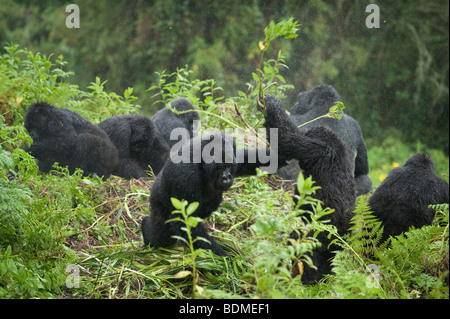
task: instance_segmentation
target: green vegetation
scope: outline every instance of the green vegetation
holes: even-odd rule
[[[333,212],[323,208],[313,197],[316,188],[313,181],[299,176],[300,202],[310,202],[313,212],[295,209],[290,193],[282,189],[280,178],[260,173],[256,176],[239,178],[225,195],[223,204],[207,221],[222,245],[232,258],[227,259],[213,255],[210,251],[194,250],[191,243],[164,248],[143,248],[139,225],[142,217],[148,214],[149,190],[154,179],[126,181],[116,177],[105,180],[83,177],[80,171],[70,176],[66,169],[56,166],[53,174],[40,174],[33,158],[20,148],[32,142],[22,124],[26,108],[37,99],[75,110],[96,124],[111,115],[140,112],[134,90],[127,87],[122,95],[105,91],[108,83],[97,77],[84,91],[68,81],[75,76],[63,58],[33,52],[12,44],[5,47],[0,62],[0,298],[231,298],[449,298],[448,271],[449,240],[448,205],[437,206],[435,223],[394,239],[390,250],[379,242],[381,227],[366,208],[366,197],[359,198],[352,234],[334,242],[343,247],[334,260],[335,275],[327,277],[316,285],[304,286],[300,280],[303,264],[311,262],[306,254],[319,244],[315,237],[304,236],[295,242],[287,236],[292,230],[336,233],[334,227],[318,219]],[[160,72],[155,77],[157,83],[146,92],[166,104],[178,96],[188,97],[201,111],[202,125],[207,128],[240,127],[251,132],[261,124],[262,114],[255,110],[259,86],[269,87],[271,94],[283,97],[285,84],[270,85],[275,77],[281,81],[280,68],[288,59],[279,53],[276,58],[262,62],[263,77],[258,76],[248,84],[249,90],[225,99],[222,89],[214,79],[197,79],[196,72],[185,66],[172,73]],[[420,143],[414,148],[392,138],[370,148],[369,155],[374,182],[395,163],[401,164],[408,156],[424,147]],[[174,198],[174,217],[184,221],[188,232],[198,221],[189,216],[196,208],[195,203],[184,203]],[[438,173],[448,175],[448,158],[440,151],[431,151]],[[313,222],[304,222],[309,215]],[[16,178],[9,180],[9,173]]]
[[[16,43],[32,51],[55,56],[64,55],[75,74],[67,79],[68,83],[74,83],[84,90],[97,76],[107,80],[108,90],[119,93],[132,86],[143,112],[150,115],[160,108],[146,91],[158,81],[153,74],[165,70],[170,73],[188,64],[194,80],[214,79],[216,86],[223,88],[223,96],[234,97],[239,90],[245,94],[254,87],[252,74],[256,73],[261,60],[259,41],[267,42],[263,29],[273,21],[287,20],[291,17],[300,22],[298,37],[294,39],[276,39],[266,52],[265,57],[275,58],[279,52],[288,63],[280,62],[276,82],[291,85],[285,92],[288,107],[293,105],[298,93],[322,83],[332,84],[342,97],[348,113],[360,123],[364,136],[377,145],[393,134],[405,143],[414,145],[418,141],[431,148],[448,150],[449,120],[449,63],[448,46],[449,2],[445,0],[414,2],[372,1],[380,7],[380,29],[369,29],[365,26],[367,2],[332,0],[300,1],[296,0],[276,1],[255,0],[249,1],[230,0],[225,4],[220,1],[189,0],[121,1],[113,2],[80,0],[76,2],[80,10],[80,29],[69,29],[65,26],[67,1],[59,0],[23,1],[5,0],[0,3],[0,38],[2,47],[9,43]],[[263,69],[266,77],[272,76]]]

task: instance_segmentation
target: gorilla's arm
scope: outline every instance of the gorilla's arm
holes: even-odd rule
[[[336,209],[340,208],[344,211],[352,209],[355,199],[354,182],[351,162],[346,148],[341,139],[328,128],[324,126],[314,127],[305,132],[297,128],[277,99],[270,96],[266,96],[266,129],[278,128],[278,153],[281,158],[285,160],[295,159],[299,161],[299,165],[303,169],[305,176],[311,176],[316,183],[321,188],[317,193],[317,197],[323,202],[325,206]],[[334,224],[339,227],[341,222],[345,225],[348,221],[341,219]]]
[[[281,101],[267,94],[264,98],[266,108],[265,111],[265,125],[267,132],[267,138],[271,144],[270,137],[270,129],[277,128],[278,130],[278,137],[287,135],[285,134],[297,135],[299,130],[297,126],[287,114],[285,111]],[[260,96],[258,104],[258,109],[262,112],[262,99]],[[278,145],[281,145],[280,141],[278,141]]]
[[[237,150],[236,154],[237,166],[236,176],[256,175],[256,169],[259,168],[266,171],[270,174],[276,173],[277,169],[287,164],[279,155],[277,149],[266,149],[263,148],[259,149],[241,149]]]
[[[281,102],[276,98],[267,95],[265,98],[265,103],[266,107],[265,112],[265,125],[267,132],[267,137],[271,144],[270,138],[271,138],[269,133],[271,129],[278,129],[277,139],[278,149],[278,155],[282,157],[283,160],[298,159],[299,155],[305,152],[313,151],[318,145],[313,141],[310,143],[305,143],[303,134],[301,132],[285,111]]]

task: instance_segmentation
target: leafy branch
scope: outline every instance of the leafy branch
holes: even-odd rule
[[[322,118],[330,118],[341,119],[343,114],[342,115],[342,111],[346,108],[345,107],[343,103],[339,101],[340,102],[336,102],[336,104],[329,109],[329,112],[323,115],[313,119],[307,122],[301,124],[297,127],[301,127],[311,123]]]
[[[278,23],[271,21],[264,31],[265,35],[264,41],[259,41],[259,46],[261,53],[259,65],[258,69],[259,87],[260,94],[263,96],[262,99],[264,113],[265,115],[265,102],[263,94],[263,79],[262,70],[263,66],[264,56],[266,52],[270,46],[271,42],[277,38],[282,36],[287,39],[296,38],[299,25],[297,21],[295,21],[292,17],[286,21],[284,20]]]
[[[168,222],[181,222],[186,226],[180,228],[186,232],[187,239],[181,236],[172,236],[175,238],[184,242],[188,245],[190,252],[191,257],[189,259],[192,263],[192,272],[188,271],[181,271],[176,274],[174,278],[183,278],[191,274],[193,278],[192,285],[192,292],[194,298],[194,292],[196,288],[200,290],[197,286],[198,276],[196,269],[196,262],[197,252],[194,247],[195,241],[200,240],[207,240],[203,238],[197,238],[193,239],[192,232],[193,228],[197,227],[198,223],[202,221],[201,218],[192,216],[193,214],[199,206],[199,202],[193,202],[188,205],[188,202],[185,200],[181,201],[177,199],[172,197],[171,199],[172,205],[177,209],[171,213],[174,215],[177,214],[181,215],[181,217],[176,217],[167,221]]]

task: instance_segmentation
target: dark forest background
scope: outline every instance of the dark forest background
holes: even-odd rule
[[[448,0],[432,1],[281,1],[236,1],[187,0],[73,1],[40,0],[32,1],[2,0],[0,4],[0,43],[2,48],[9,43],[16,43],[31,50],[47,54],[63,55],[75,75],[69,80],[84,89],[98,76],[107,81],[107,90],[120,93],[132,86],[145,113],[152,114],[161,106],[154,105],[147,90],[159,80],[154,72],[173,72],[188,65],[196,79],[216,79],[225,96],[236,96],[239,90],[244,91],[259,63],[260,54],[258,42],[264,39],[263,29],[269,22],[294,17],[301,25],[298,39],[275,41],[266,56],[274,58],[281,49],[290,69],[282,69],[282,76],[295,88],[287,92],[287,105],[293,105],[298,93],[322,83],[332,84],[340,94],[346,107],[346,112],[357,119],[367,140],[374,145],[392,136],[412,145],[419,144],[448,151],[449,129],[449,4]],[[80,7],[80,29],[70,29],[65,26],[66,6],[72,2]],[[376,3],[380,9],[381,27],[370,29],[366,27],[366,5]]]

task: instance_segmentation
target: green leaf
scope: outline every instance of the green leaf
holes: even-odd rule
[[[12,253],[12,249],[10,245],[9,244],[4,254],[4,256],[6,259],[10,258],[10,257]]]
[[[126,99],[128,99],[133,92],[133,88],[128,87],[124,92],[124,94],[123,94]]]
[[[254,81],[257,82],[259,82],[259,77],[256,73],[252,72],[252,76]]]
[[[179,210],[182,210],[184,206],[182,202],[179,200],[173,197],[171,197],[171,202],[174,207]]]
[[[191,203],[190,203],[186,210],[186,211],[188,215],[192,215],[197,209],[199,206],[199,202],[193,202]]]
[[[194,217],[190,216],[187,220],[185,224],[191,228],[195,228],[198,224],[198,223],[202,221],[202,219],[198,217]]]
[[[305,181],[303,174],[301,172],[298,174],[297,183],[297,187],[299,191],[300,194],[304,193],[303,192]]]

